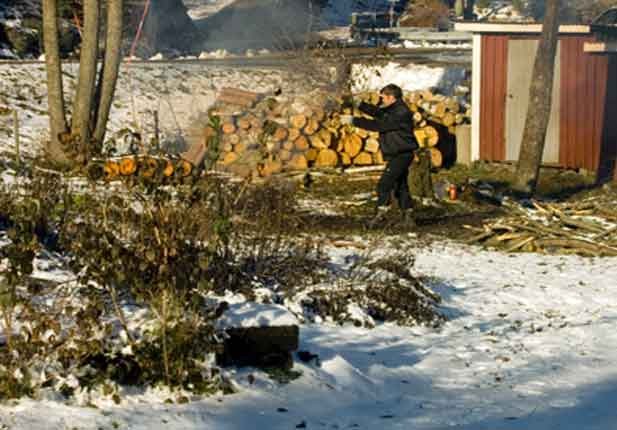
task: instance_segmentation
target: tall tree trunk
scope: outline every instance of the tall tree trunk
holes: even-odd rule
[[[104,139],[111,106],[115,91],[121,60],[121,51],[123,20],[123,6],[124,0],[109,0],[107,7],[107,22],[104,65],[100,78],[101,97],[97,112],[94,135],[93,137],[95,142],[102,144]]]
[[[79,138],[82,154],[88,147],[91,135],[91,113],[93,109],[92,103],[94,98],[95,85],[97,68],[99,19],[100,9],[98,0],[84,0],[83,4],[84,16],[83,38],[81,46],[79,76],[73,111],[72,126],[72,134],[80,137]]]
[[[533,194],[536,190],[541,162],[545,144],[546,133],[550,116],[556,51],[557,47],[559,24],[558,19],[560,0],[546,0],[546,12],[543,25],[542,34],[537,51],[530,90],[529,104],[520,151],[514,190],[527,195]]]
[[[51,162],[64,164],[70,162],[66,152],[59,139],[59,135],[67,133],[68,127],[65,115],[65,107],[63,93],[62,74],[58,38],[58,7],[57,0],[43,0],[43,39],[47,74],[48,106],[50,122],[50,140],[47,146],[46,150]]]
[[[472,19],[474,11],[475,1],[476,0],[466,0],[466,2],[464,14],[464,18],[467,19]]]
[[[464,14],[465,5],[464,4],[464,0],[456,0],[455,3],[455,14],[458,19],[463,18]]]

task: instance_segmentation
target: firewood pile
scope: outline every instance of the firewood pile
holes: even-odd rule
[[[159,183],[183,183],[197,173],[197,169],[188,161],[178,157],[174,158],[161,156],[139,155],[131,155],[101,160],[93,160],[90,164],[88,170],[88,174],[90,178],[95,180],[102,179],[106,181],[125,180],[137,180],[137,179]]]
[[[574,203],[553,204],[533,202],[534,211],[512,206],[516,214],[492,223],[485,224],[482,228],[466,227],[475,233],[466,242],[470,244],[478,244],[508,252],[532,252],[570,254],[577,254],[587,256],[617,256],[617,208],[612,209],[597,198]]]
[[[343,98],[318,90],[304,95],[291,98],[279,95],[268,97],[253,92],[231,88],[223,88],[219,94],[216,105],[217,114],[221,116],[221,139],[217,166],[241,176],[266,177],[285,171],[305,170],[309,168],[323,168],[384,165],[384,160],[379,145],[379,134],[340,123],[340,114],[365,115],[347,104]],[[414,114],[415,135],[420,146],[430,148],[433,167],[443,166],[445,158],[452,155],[455,144],[454,135],[456,125],[469,121],[470,113],[469,106],[461,105],[456,98],[435,94],[427,90],[407,93],[404,99]],[[378,93],[363,93],[354,96],[354,100],[377,104],[379,100]]]

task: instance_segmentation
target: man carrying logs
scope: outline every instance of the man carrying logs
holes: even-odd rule
[[[362,102],[358,107],[361,112],[370,115],[373,119],[362,118],[349,115],[341,115],[341,123],[348,124],[371,131],[379,131],[379,145],[387,165],[379,180],[377,187],[378,198],[375,214],[368,225],[373,228],[383,221],[384,210],[388,207],[393,192],[403,213],[404,220],[409,223],[414,222],[410,212],[412,203],[407,184],[408,171],[413,159],[414,153],[418,146],[413,133],[413,115],[403,99],[403,93],[401,88],[393,84],[389,84],[380,90],[380,105],[378,106]]]

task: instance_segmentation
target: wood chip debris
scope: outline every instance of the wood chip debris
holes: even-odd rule
[[[480,244],[488,248],[493,248],[507,252],[530,252],[566,254],[574,254],[588,256],[617,256],[617,207],[598,198],[591,198],[579,202],[551,203],[532,201],[533,209],[525,209],[516,204],[509,204],[512,214],[499,220],[486,223],[482,228],[463,226],[474,233],[465,242],[469,244]]]

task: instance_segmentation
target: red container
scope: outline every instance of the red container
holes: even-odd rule
[[[452,201],[457,199],[457,186],[453,184],[451,184],[448,189],[449,197],[450,201],[451,199]]]

